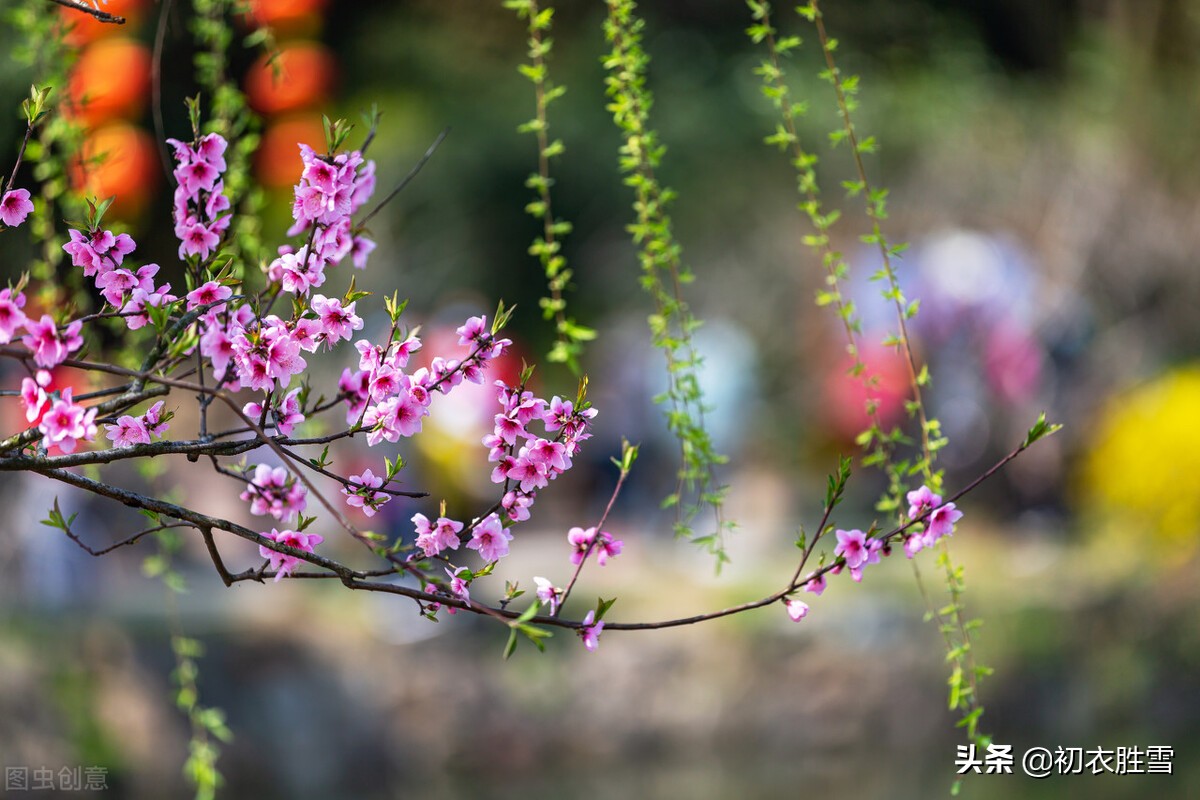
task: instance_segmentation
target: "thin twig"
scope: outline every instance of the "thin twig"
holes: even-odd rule
[[[92,548],[82,541],[70,528],[64,521],[63,529],[67,536],[84,550],[94,557],[99,557],[123,546],[132,545],[146,535],[164,530],[187,527],[194,527],[189,523],[176,523],[160,525],[143,530],[125,539],[98,550]]]
[[[125,24],[126,19],[120,16],[111,14],[89,6],[69,0],[50,0],[50,2],[57,4],[66,8],[78,11],[87,14],[91,16],[101,23],[105,23],[121,25]]]
[[[402,191],[420,171],[449,133],[451,128],[447,127],[443,129],[422,156],[395,188],[366,215],[354,228],[362,229],[376,214]]]
[[[174,176],[170,164],[171,160],[166,148],[166,138],[162,104],[162,81],[161,66],[167,26],[173,0],[162,0],[154,44],[151,73],[152,85],[152,107],[158,153],[164,173],[168,180],[173,180]]]

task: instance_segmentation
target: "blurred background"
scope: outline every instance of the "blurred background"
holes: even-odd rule
[[[974,776],[963,791],[975,798],[1200,797],[1200,620],[1196,549],[1200,522],[1200,3],[1189,0],[841,0],[825,9],[845,70],[863,76],[858,127],[883,143],[867,167],[891,191],[889,236],[912,243],[898,269],[906,293],[922,301],[913,337],[934,378],[928,400],[951,442],[940,457],[951,489],[967,483],[1020,441],[1040,410],[1065,426],[968,497],[951,553],[965,566],[968,614],[984,619],[975,654],[997,673],[982,683],[983,729],[1013,748],[1173,746],[1173,775]],[[172,625],[201,641],[200,702],[224,709],[235,737],[220,759],[229,798],[790,797],[922,798],[946,795],[961,734],[946,709],[944,647],[903,557],[869,570],[862,585],[836,579],[799,626],[778,607],[669,632],[604,635],[594,655],[560,633],[543,656],[526,648],[502,662],[503,630],[463,614],[430,624],[408,602],[301,583],[223,588],[198,543],[187,539],[173,561],[188,581],[173,624],[161,581],[142,574],[151,542],[95,560],[39,521],[56,498],[96,547],[136,530],[138,516],[43,480],[5,474],[0,487],[8,513],[0,524],[0,754],[6,766],[105,766],[112,798],[183,797],[188,723],[171,705]],[[674,227],[698,278],[687,293],[699,317],[715,438],[729,461],[732,564],[716,577],[710,559],[670,537],[671,516],[657,507],[672,480],[671,448],[652,397],[663,385],[661,358],[649,346],[634,249],[625,234],[631,196],[616,172],[617,134],[604,109],[602,3],[565,3],[556,18],[552,76],[570,90],[551,110],[552,130],[568,148],[554,166],[554,212],[575,225],[564,249],[576,276],[568,307],[601,334],[583,361],[600,415],[578,466],[546,493],[493,580],[569,579],[567,527],[595,524],[611,491],[621,436],[642,444],[642,455],[607,527],[626,543],[621,558],[585,574],[575,600],[618,596],[612,619],[656,619],[719,608],[772,593],[790,574],[797,526],[818,524],[825,477],[864,424],[834,315],[812,302],[821,281],[787,159],[761,143],[776,121],[752,71],[762,57],[743,35],[750,16],[738,2],[645,3],[655,123],[669,149],[659,177],[679,192]],[[497,3],[419,0],[383,4],[256,0],[255,13],[276,30],[279,80],[257,51],[234,48],[230,66],[265,125],[255,174],[270,191],[264,242],[283,244],[300,141],[321,144],[321,113],[352,118],[376,103],[384,118],[373,146],[383,195],[446,126],[452,133],[420,175],[371,226],[379,245],[358,287],[407,298],[432,354],[453,351],[452,329],[469,315],[516,302],[514,360],[537,361],[539,393],[573,395],[575,378],[544,359],[552,332],[536,310],[545,282],[527,248],[540,225],[523,213],[536,143],[515,129],[533,114],[532,88],[515,70],[525,59],[525,26]],[[140,259],[173,262],[167,182],[158,165],[150,119],[150,51],[159,7],[145,0],[111,0],[127,27],[79,26],[71,93],[87,97],[88,146],[111,157],[73,179],[77,189],[120,198],[111,215],[138,239]],[[343,448],[332,452],[345,473],[403,454],[406,486],[432,491],[430,501],[394,501],[365,526],[396,536],[443,497],[459,519],[491,502],[481,437],[490,425],[489,398],[461,391],[436,411],[423,436],[384,452]],[[810,102],[800,136],[823,154],[818,173],[829,203],[847,211],[836,229],[869,341],[880,341],[893,320],[868,277],[879,265],[856,238],[867,229],[839,182],[850,177],[848,152],[824,147],[837,118],[808,42],[788,66],[793,91]],[[106,470],[109,480],[135,488],[175,487],[202,510],[253,525],[235,483],[181,459],[142,473]],[[167,134],[187,137],[182,98],[193,91],[185,3],[174,4],[162,87]],[[907,379],[886,350],[869,347],[865,357],[882,379],[882,416],[901,423]],[[840,527],[868,527],[883,481],[864,469],[836,517]],[[14,109],[34,76],[15,68],[0,71],[0,107]],[[29,249],[17,232],[5,235],[4,276],[16,276]],[[945,592],[930,553],[915,561],[937,606]],[[259,563],[253,549],[223,542],[231,570]],[[14,114],[0,128],[0,153],[14,154],[21,128]],[[314,363],[314,380],[336,381],[345,354]],[[386,329],[378,297],[366,300],[368,333]],[[14,399],[2,406],[5,434],[24,427]],[[789,11],[776,24],[808,38],[809,28]],[[327,535],[328,553],[354,559],[354,546]],[[192,429],[183,399],[175,433]]]

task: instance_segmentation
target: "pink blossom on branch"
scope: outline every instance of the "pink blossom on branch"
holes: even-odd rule
[[[9,227],[20,226],[34,209],[34,205],[30,199],[30,192],[25,189],[16,189],[6,192],[0,200],[0,222]]]
[[[803,584],[803,590],[820,596],[827,587],[827,582],[824,574],[818,575],[810,572]]]
[[[358,475],[350,475],[347,480],[352,486],[343,487],[342,492],[346,497],[346,504],[351,507],[358,508],[368,517],[373,517],[379,508],[390,500],[390,496],[384,493],[372,491],[383,486],[384,476],[377,476],[368,468]]]
[[[66,388],[43,417],[38,429],[44,436],[44,443],[47,448],[56,446],[65,453],[73,453],[79,441],[92,441],[98,431],[94,421],[97,412],[96,408],[86,408],[73,402],[71,388]]]
[[[582,621],[582,627],[577,631],[588,651],[595,651],[598,646],[598,639],[604,627],[604,621],[595,622],[595,610],[590,610]]]
[[[82,322],[78,320],[73,321],[60,333],[56,324],[50,316],[44,314],[39,321],[26,320],[25,327],[28,333],[22,339],[22,343],[32,351],[34,360],[38,366],[48,369],[52,368],[66,360],[69,354],[80,349],[83,343],[81,334]]]
[[[25,411],[26,420],[31,423],[35,421],[49,403],[49,399],[45,389],[51,382],[51,374],[45,370],[38,370],[35,377],[26,377],[22,380],[21,395],[22,404]]]
[[[114,448],[127,448],[139,444],[150,444],[151,438],[144,421],[139,418],[129,415],[125,415],[118,418],[117,423],[106,425],[106,436],[112,441]]]
[[[460,544],[459,533],[464,527],[463,523],[440,516],[435,523],[431,523],[425,515],[418,513],[411,518],[416,528],[417,537],[416,544],[423,552],[426,557],[435,556],[445,549],[452,549],[457,550]]]
[[[255,469],[252,477],[243,492],[239,496],[241,500],[251,502],[251,513],[257,515],[269,515],[279,520],[290,520],[307,508],[307,490],[301,482],[291,477],[284,467],[271,467],[265,464],[259,464]]]
[[[0,344],[6,344],[12,341],[17,330],[25,325],[26,317],[23,311],[26,302],[26,298],[22,292],[13,293],[12,289],[6,288],[0,291]]]
[[[472,538],[467,544],[468,548],[477,550],[485,561],[492,562],[497,561],[509,554],[509,542],[513,539],[513,535],[505,529],[499,517],[494,513],[489,515],[474,528]]]
[[[866,534],[862,531],[856,529],[851,531],[837,530],[836,535],[838,542],[833,554],[844,557],[847,568],[854,569],[861,567],[867,560],[869,553]]]
[[[323,538],[320,534],[300,532],[289,530],[279,531],[272,527],[270,532],[261,532],[263,537],[305,552],[313,553],[316,545],[323,542]],[[290,575],[301,562],[300,558],[271,549],[263,545],[259,545],[260,556],[269,560],[270,568],[277,572],[273,581],[277,582],[285,576]]]
[[[793,599],[786,600],[786,607],[788,615],[793,621],[799,622],[809,613],[809,606],[805,603],[799,600]]]
[[[549,579],[539,576],[535,576],[536,594],[541,604],[546,605],[548,604],[550,608],[549,612],[552,616],[556,614],[564,590],[553,585]]]
[[[942,537],[951,535],[955,524],[963,517],[963,513],[957,509],[955,503],[948,503],[935,509],[929,518],[925,535],[927,548]]]
[[[907,493],[906,498],[910,505],[908,512],[909,519],[914,520],[941,504],[942,500],[941,496],[932,492],[927,486],[923,485],[916,490]]]

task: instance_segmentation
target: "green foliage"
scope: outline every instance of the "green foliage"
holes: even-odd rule
[[[1030,428],[1021,448],[1027,447],[1042,438],[1053,434],[1062,428],[1061,424],[1048,423],[1044,411],[1039,416],[1034,425]]]
[[[203,653],[203,647],[199,641],[175,634],[172,638],[172,648],[176,661],[176,667],[172,674],[172,681],[175,686],[175,701],[178,708],[188,717],[192,731],[189,747],[189,755],[183,767],[184,776],[195,789],[195,800],[212,800],[224,780],[215,766],[220,752],[218,742],[229,743],[233,736],[226,723],[224,712],[220,709],[201,706],[198,701],[197,679],[199,672],[196,661]]]
[[[550,161],[566,150],[561,139],[550,140],[547,110],[551,104],[565,93],[567,87],[551,82],[546,61],[554,45],[550,35],[554,11],[551,7],[539,8],[537,0],[505,0],[505,7],[515,11],[520,18],[527,21],[529,63],[518,66],[520,73],[530,80],[535,90],[535,117],[518,128],[519,132],[535,134],[538,148],[538,171],[530,174],[525,185],[536,192],[536,198],[525,206],[527,213],[542,221],[543,231],[530,246],[529,253],[538,258],[546,277],[549,294],[539,302],[545,319],[554,321],[556,340],[547,357],[551,362],[564,363],[577,375],[580,371],[579,361],[585,342],[595,339],[595,331],[579,323],[566,312],[567,305],[564,295],[573,275],[561,250],[562,239],[571,232],[571,223],[553,216],[550,190],[554,182],[550,175]]]
[[[546,629],[529,623],[536,616],[541,604],[536,601],[517,617],[509,621],[510,634],[503,652],[503,657],[507,660],[514,653],[517,646],[519,633],[529,640],[540,651],[544,651],[545,647],[544,639],[552,637],[553,633]],[[513,599],[524,592],[516,592],[513,586],[514,593],[508,599]]]
[[[931,383],[927,365],[917,369],[906,324],[919,313],[919,301],[906,298],[899,286],[894,262],[908,245],[888,241],[881,224],[887,219],[887,189],[873,186],[866,173],[864,156],[878,151],[875,137],[860,135],[851,117],[857,106],[858,76],[842,74],[833,60],[838,42],[827,35],[818,2],[814,1],[796,8],[798,14],[815,26],[825,65],[819,76],[832,87],[841,126],[829,134],[830,145],[848,147],[856,176],[841,183],[849,198],[861,198],[871,231],[859,237],[862,242],[877,246],[883,265],[870,279],[882,283],[881,294],[896,310],[896,330],[885,337],[884,345],[898,349],[907,363],[912,397],[904,404],[909,417],[917,422],[920,448],[909,457],[900,457],[898,450],[913,443],[900,429],[884,430],[874,398],[867,401],[868,427],[855,440],[864,450],[863,465],[881,468],[889,482],[876,507],[880,512],[894,515],[901,524],[906,522],[904,496],[913,478],[918,476],[935,492],[942,492],[943,472],[933,468],[938,450],[946,444],[939,422],[926,414],[921,391]],[[850,270],[842,254],[831,246],[830,230],[839,219],[838,212],[825,212],[815,172],[818,156],[802,147],[795,119],[805,113],[808,104],[793,101],[782,64],[785,57],[802,43],[798,36],[780,37],[772,24],[770,3],[760,0],[747,0],[753,22],[746,30],[751,40],[766,47],[767,56],[754,71],[762,79],[762,92],[780,114],[780,122],[764,142],[789,154],[796,173],[801,208],[814,229],[803,241],[819,256],[826,271],[825,286],[817,293],[818,306],[833,306],[842,324],[852,364],[849,374],[863,383],[869,398],[878,382],[860,356],[861,327],[854,304],[843,295],[841,287]],[[962,567],[954,564],[943,540],[938,558],[952,602],[935,611],[929,602],[914,563],[914,575],[931,611],[926,616],[937,620],[951,666],[948,701],[950,709],[961,712],[960,725],[977,744],[987,738],[978,732],[978,721],[984,710],[977,697],[977,680],[991,670],[975,663],[970,633],[982,622],[966,619],[962,596],[965,587]],[[830,477],[827,507],[841,494],[838,482]],[[1036,424],[1027,443],[1043,432]]]
[[[667,426],[680,445],[680,464],[676,489],[662,504],[676,509],[675,533],[710,551],[716,558],[718,570],[727,559],[722,539],[734,526],[724,519],[723,508],[727,488],[716,478],[716,468],[728,459],[716,451],[704,422],[705,405],[698,374],[703,362],[693,343],[693,333],[702,324],[682,298],[682,286],[693,280],[693,275],[682,262],[682,250],[673,233],[668,209],[675,193],[660,184],[655,173],[666,150],[648,119],[654,98],[647,85],[648,56],[641,45],[644,20],[637,16],[633,0],[608,0],[604,32],[611,49],[603,61],[609,110],[624,140],[619,150],[619,164],[627,185],[633,189],[635,221],[627,227],[639,252],[643,289],[653,298],[655,311],[648,320],[655,346],[665,354],[668,390],[654,400],[667,405]],[[697,534],[691,527],[697,516],[707,508],[713,513],[711,533]]]

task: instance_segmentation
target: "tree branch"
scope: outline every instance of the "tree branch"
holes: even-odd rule
[[[124,25],[127,20],[123,17],[102,11],[97,7],[88,6],[73,0],[48,0],[51,2],[70,9],[84,13],[91,16],[101,23],[106,23],[120,25]]]

